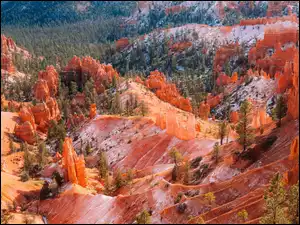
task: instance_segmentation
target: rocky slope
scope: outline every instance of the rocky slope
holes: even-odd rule
[[[189,97],[181,89],[181,80],[172,75],[165,64],[157,70],[148,66],[149,76],[145,77],[136,72],[130,77],[123,78],[115,67],[88,56],[82,57],[74,56],[64,67],[46,66],[37,74],[37,79],[32,85],[33,99],[29,102],[8,101],[1,95],[1,106],[15,105],[1,112],[1,197],[2,213],[15,216],[13,221],[28,220],[27,216],[32,218],[33,222],[66,223],[136,223],[136,216],[143,210],[149,211],[152,223],[198,223],[201,217],[207,223],[257,223],[265,212],[265,202],[263,195],[273,175],[278,172],[282,174],[286,185],[294,185],[299,179],[299,23],[294,13],[296,3],[252,2],[245,3],[229,2],[138,2],[137,9],[126,23],[147,28],[147,16],[154,20],[155,10],[164,11],[164,16],[151,23],[162,24],[181,13],[191,13],[192,19],[198,13],[204,11],[219,24],[230,23],[228,14],[238,12],[246,18],[233,26],[213,26],[197,24],[189,24],[153,32],[131,42],[125,38],[120,39],[116,46],[119,52],[114,58],[115,64],[133,59],[126,67],[139,66],[140,58],[130,54],[139,48],[147,66],[150,59],[147,45],[156,42],[158,55],[176,56],[187,63],[188,54],[194,62],[196,54],[204,72],[200,77],[211,92],[206,90],[198,105],[193,104],[194,96]],[[253,106],[249,116],[255,137],[253,144],[245,149],[238,142],[234,127],[241,117],[240,104],[246,98]],[[287,106],[287,112],[279,128],[269,115],[279,95],[283,96]],[[24,183],[25,152],[21,151],[25,142],[30,156],[34,155],[40,170]],[[230,128],[221,146],[216,161],[214,147],[219,140],[219,122],[226,118]],[[3,58],[19,49],[12,40],[3,36],[2,49]],[[106,155],[109,171],[106,179],[100,178],[100,153]],[[98,100],[91,101],[90,95],[107,99],[110,116],[100,112]],[[82,13],[87,12],[94,5],[87,2],[75,6]],[[170,155],[171,149],[177,149],[182,156],[181,162],[174,161]],[[248,9],[260,15],[265,13],[267,17],[248,19]],[[236,214],[245,208],[249,217],[244,221]],[[216,200],[210,203],[204,195],[210,192],[214,194]],[[191,66],[187,64],[178,66],[175,62],[177,70],[186,70]],[[135,100],[136,105],[129,114],[129,102]],[[60,187],[60,179],[52,179],[54,172],[64,179]],[[3,66],[6,72],[14,66],[9,63]],[[40,160],[46,150],[46,163]],[[127,180],[119,185],[117,178]],[[282,17],[283,8],[289,16]],[[49,140],[41,145],[48,134]],[[263,5],[268,7],[259,12]],[[154,64],[159,65],[157,57]],[[51,131],[55,137],[51,139]],[[116,188],[108,187],[113,184]],[[63,107],[70,104],[70,108]],[[64,126],[67,132],[65,137]]]

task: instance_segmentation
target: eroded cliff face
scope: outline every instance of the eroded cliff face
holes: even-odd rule
[[[37,129],[45,134],[47,133],[50,120],[54,120],[57,121],[61,119],[61,115],[55,96],[57,94],[58,82],[58,74],[53,66],[47,66],[45,71],[39,71],[38,79],[33,89],[34,97],[38,102],[34,105],[29,105],[21,107],[19,114],[20,118],[23,123],[28,122],[31,124],[31,127],[25,124],[21,124],[16,130],[16,135],[23,140],[30,144],[35,143],[36,139],[31,137],[36,134]]]
[[[15,53],[19,54],[24,58],[30,58],[31,56],[28,51],[25,50],[17,46],[14,41],[9,37],[4,36],[6,35],[1,35],[1,69],[8,72],[9,76],[10,74],[14,74],[17,70],[13,63],[13,53]]]
[[[35,124],[35,119],[32,112],[30,108],[26,107],[22,107],[19,113],[19,117],[20,117],[22,122],[24,122],[29,121],[31,124],[34,129],[36,125]]]
[[[78,58],[80,57],[74,56],[69,62],[65,69],[68,72],[73,71],[77,72],[77,76],[81,76],[81,74],[88,74],[88,76],[92,77],[95,83],[95,88],[97,93],[100,94],[104,92],[105,88],[107,88],[109,84],[113,83],[114,76],[116,80],[117,83],[119,79],[119,75],[117,72],[110,64],[108,65],[102,64],[97,60],[96,60],[89,56],[83,57],[82,59]]]
[[[157,96],[160,99],[171,104],[172,105],[185,111],[190,112],[192,111],[192,107],[189,99],[182,97],[178,91],[175,85],[167,82],[165,77],[164,74],[156,70],[157,71],[154,71],[150,72],[150,76],[148,78],[145,82],[145,86],[151,89],[154,89]]]
[[[299,51],[294,55],[293,66],[293,71],[292,82],[293,86],[288,91],[288,100],[287,104],[288,108],[287,114],[288,118],[292,119],[296,119],[299,118]]]
[[[206,102],[202,101],[200,104],[199,109],[199,117],[204,120],[207,120],[210,113],[210,105]]]
[[[84,187],[86,186],[85,164],[84,158],[83,155],[77,156],[77,155],[72,145],[72,139],[68,137],[66,137],[63,144],[63,151],[62,155],[63,161],[63,167],[65,170],[65,180],[69,181],[74,184],[78,184]]]
[[[231,44],[220,46],[216,52],[214,60],[214,69],[216,72],[220,72],[220,68],[224,67],[223,66],[230,58],[231,57],[239,53],[241,49],[241,48],[239,45],[239,43],[234,43],[236,44]]]
[[[50,91],[46,80],[41,79],[40,78],[34,86],[34,95],[36,99],[42,101],[46,101],[50,96]]]
[[[54,66],[50,65],[51,66],[47,66],[45,71],[40,71],[38,74],[38,79],[41,80],[45,80],[47,83],[49,90],[50,96],[52,97],[56,95],[57,94],[58,82],[58,74]]]
[[[14,64],[13,66],[12,58],[8,56],[4,55],[2,56],[1,54],[1,69],[6,70],[8,73],[12,73],[16,71]]]
[[[291,61],[296,51],[296,44],[299,39],[299,28],[292,26],[284,26],[281,22],[280,24],[270,25],[265,28],[264,39],[257,41],[256,46],[252,48],[249,52],[248,58],[249,63],[253,63],[259,68],[265,71],[273,77],[276,72],[284,72],[285,65]],[[273,54],[269,51],[271,49],[275,50]]]
[[[96,116],[96,104],[91,104],[90,107],[90,116],[89,114],[91,120],[92,119]]]
[[[17,137],[21,138],[21,139],[29,144],[34,144],[36,141],[36,131],[29,121],[27,121],[20,125],[16,125],[14,132]]]
[[[6,56],[10,51],[14,51],[16,49],[16,45],[14,41],[9,37],[8,38],[4,35],[1,35],[1,53],[5,54]]]

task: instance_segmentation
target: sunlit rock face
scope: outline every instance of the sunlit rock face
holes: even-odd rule
[[[33,114],[31,110],[31,108],[27,107],[22,107],[19,113],[19,117],[20,117],[22,122],[24,122],[29,121],[34,129],[35,127],[35,120]]]
[[[295,184],[299,179],[299,136],[297,136],[293,141],[290,148],[290,154],[288,158],[290,160],[295,160],[296,162],[292,169],[288,171],[284,174],[284,180],[286,184],[291,185]]]
[[[237,123],[239,120],[239,115],[237,111],[234,111],[230,112],[230,122],[235,123]]]
[[[14,132],[17,137],[18,137],[29,144],[34,144],[36,141],[36,132],[34,128],[29,121],[27,121],[20,125],[16,125]]]
[[[45,71],[40,71],[38,75],[38,79],[41,80],[45,80],[47,81],[48,89],[49,87],[50,96],[54,97],[57,93],[58,85],[58,74],[54,66],[50,65],[51,66],[47,66]]]
[[[42,101],[46,101],[50,96],[50,91],[46,80],[40,79],[42,80],[38,80],[36,84],[34,86],[34,95],[36,99]]]
[[[10,38],[8,36],[8,39],[5,35],[1,35],[1,53],[7,54],[9,50],[10,51],[14,50],[16,49],[16,45],[14,41]]]
[[[90,115],[89,113],[90,119],[93,119],[96,115],[96,104],[91,104],[90,107]]]
[[[256,46],[249,50],[248,59],[249,63],[255,64],[258,68],[262,69],[273,77],[277,73],[275,72],[280,72],[290,76],[292,74],[286,74],[288,73],[286,69],[291,66],[288,65],[293,59],[294,54],[297,52],[296,44],[299,40],[299,31],[298,27],[292,26],[285,26],[281,23],[270,26],[265,27],[264,39],[257,41]],[[269,49],[274,49],[274,53],[270,55]],[[283,78],[280,82],[280,84],[284,83]],[[287,76],[286,78],[288,81],[289,79]]]
[[[72,145],[72,139],[67,137],[66,137],[63,144],[63,151],[62,155],[63,159],[63,168],[65,169],[65,173],[64,175],[66,180],[72,182],[70,183],[78,184],[84,187],[86,187],[86,182],[85,167],[85,163],[83,155],[77,156],[77,155]]]
[[[192,112],[192,107],[189,99],[182,97],[178,91],[175,84],[167,83],[166,79],[163,73],[160,72],[156,70],[151,72],[149,77],[148,78],[145,82],[145,86],[155,91],[157,97],[164,101],[169,103],[174,106],[188,112]]]
[[[156,114],[156,120],[155,124],[161,128],[162,129],[166,129],[166,133],[170,135],[174,136],[182,140],[190,140],[195,138],[196,136],[196,130],[197,128],[199,133],[200,129],[200,125],[197,126],[196,122],[195,117],[193,114],[184,112],[178,112],[174,110],[171,110],[166,113],[167,112],[161,112]]]
[[[110,65],[101,64],[98,59],[96,60],[89,56],[83,57],[82,59],[76,56],[74,56],[68,63],[66,67],[65,66],[65,71],[74,71],[78,73],[76,76],[79,76],[83,74],[87,74],[90,77],[92,77],[95,83],[95,88],[97,93],[99,94],[103,93],[108,86],[113,82],[114,76],[117,82],[119,79],[119,75],[117,71]]]
[[[214,96],[213,96],[210,94],[208,94],[207,99],[207,104],[209,104],[210,108],[214,108],[215,107],[222,101],[223,97],[223,95],[221,94]]]
[[[195,124],[195,117],[193,114],[187,113],[179,113],[175,111],[171,111],[166,118],[166,133],[170,135],[175,136],[180,139],[183,140],[189,140],[194,139],[196,135]]]
[[[204,120],[207,120],[210,112],[210,106],[207,102],[206,104],[204,101],[200,103],[199,110],[199,117]]]
[[[297,159],[299,155],[299,136],[295,138],[292,143],[290,149],[290,153],[289,158],[290,160]]]
[[[32,135],[38,130],[45,134],[47,133],[50,120],[54,120],[57,121],[61,119],[61,115],[56,99],[54,98],[57,93],[58,81],[58,74],[53,66],[47,66],[45,71],[40,71],[37,81],[33,88],[34,96],[38,103],[32,106],[25,106],[21,107],[19,114],[20,118],[23,123],[16,131],[18,132],[15,134],[28,143],[33,144],[36,140],[36,138],[32,139]],[[24,123],[28,122],[32,125],[30,127]],[[49,86],[51,87],[49,90]]]
[[[2,56],[1,54],[1,69],[5,70],[9,73],[12,73],[16,71],[16,70],[13,64],[11,57],[4,55]]]
[[[287,114],[288,118],[292,119],[296,119],[299,118],[299,51],[294,55],[293,66],[294,64],[293,69],[292,83],[293,87],[288,90],[288,98],[287,105],[288,109]]]

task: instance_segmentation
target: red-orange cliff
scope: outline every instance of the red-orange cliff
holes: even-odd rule
[[[78,184],[84,187],[86,187],[87,183],[86,182],[85,167],[85,163],[83,155],[77,156],[77,155],[72,145],[72,139],[67,137],[66,137],[63,144],[63,151],[62,155],[63,159],[63,167],[65,171],[64,177],[66,181],[70,181],[71,183]]]
[[[23,124],[16,126],[15,131],[16,136],[20,138],[30,144],[33,144],[36,140],[35,135],[37,129],[43,133],[47,133],[48,128],[50,119],[57,121],[61,119],[61,115],[56,99],[54,98],[57,93],[58,81],[58,74],[53,66],[47,66],[45,71],[40,71],[37,82],[34,86],[34,98],[38,101],[35,105],[31,106],[23,106],[20,110],[19,115]],[[29,122],[30,126],[26,123]],[[49,84],[51,88],[49,90]]]
[[[114,76],[118,81],[119,79],[119,75],[117,71],[109,64],[108,65],[102,64],[100,64],[99,60],[96,60],[89,56],[83,57],[82,59],[78,58],[80,57],[74,56],[69,62],[67,66],[65,67],[65,71],[74,71],[82,73],[85,73],[92,77],[95,83],[95,88],[97,93],[100,94],[104,92],[105,88],[111,83],[112,83]]]
[[[175,85],[167,82],[165,77],[164,74],[156,70],[151,72],[149,77],[148,78],[145,82],[146,87],[151,88],[149,89],[154,89],[156,94],[160,99],[173,105],[185,111],[190,112],[192,111],[190,100],[181,96],[177,89]]]
[[[287,117],[291,119],[295,119],[299,118],[299,50],[294,56],[293,65],[292,86],[288,91],[288,98],[287,105],[288,109],[287,113]]]

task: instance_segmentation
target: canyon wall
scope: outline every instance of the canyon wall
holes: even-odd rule
[[[70,181],[71,183],[78,184],[84,187],[86,187],[87,183],[86,180],[85,167],[85,163],[83,155],[77,156],[77,155],[72,145],[72,139],[68,137],[66,137],[63,144],[63,151],[62,155],[63,161],[63,167],[65,171],[64,177],[66,181]]]

